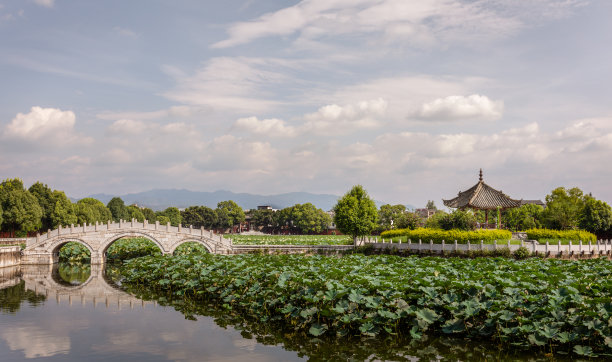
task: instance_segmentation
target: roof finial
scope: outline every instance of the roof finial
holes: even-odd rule
[[[479,174],[479,181],[481,181],[482,183],[483,179],[483,174],[482,169],[481,167]]]

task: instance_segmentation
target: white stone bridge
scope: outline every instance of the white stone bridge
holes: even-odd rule
[[[90,225],[62,227],[26,240],[26,247],[22,252],[21,265],[50,264],[58,262],[59,252],[62,246],[69,242],[76,242],[85,246],[90,252],[92,265],[104,264],[106,260],[106,250],[116,241],[123,238],[142,237],[150,240],[157,245],[163,254],[172,254],[178,246],[187,242],[193,242],[201,244],[211,253],[224,254],[229,254],[232,250],[231,240],[207,230],[181,226],[161,225],[157,222],[150,225],[146,220],[142,223],[133,220],[129,222],[121,221],[117,223],[111,223]]]

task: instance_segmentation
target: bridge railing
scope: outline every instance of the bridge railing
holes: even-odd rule
[[[177,226],[172,226],[169,222],[163,225],[156,221],[155,223],[148,223],[148,221],[140,222],[134,219],[130,221],[121,220],[118,222],[113,222],[89,224],[80,225],[60,226],[54,230],[48,230],[47,233],[39,234],[36,237],[26,238],[26,246],[30,246],[49,239],[64,235],[75,235],[105,231],[120,230],[157,231],[202,237],[206,237],[220,244],[230,244],[232,240],[224,238],[222,234],[216,234],[211,230],[207,230],[203,228],[193,228],[191,225],[186,227],[180,224]]]

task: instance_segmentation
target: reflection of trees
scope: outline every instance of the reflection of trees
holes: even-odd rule
[[[63,263],[59,263],[58,265],[53,267],[52,276],[53,280],[57,282],[58,284],[68,286],[76,286],[82,284],[88,280],[91,274],[91,264],[79,264]]]
[[[159,295],[145,289],[132,289],[128,287],[128,292],[134,293],[145,300],[156,300],[161,306],[171,306],[184,315],[186,319],[195,320],[198,315],[213,317],[216,324],[223,328],[232,327],[240,332],[245,339],[253,339],[265,345],[282,345],[284,349],[297,352],[298,356],[305,357],[315,361],[322,360],[385,360],[404,361],[461,360],[465,361],[482,360],[512,360],[549,361],[543,354],[540,358],[531,352],[522,355],[500,350],[496,345],[482,341],[469,341],[459,338],[428,336],[419,341],[411,340],[409,336],[394,336],[367,338],[358,336],[337,338],[333,336],[315,338],[276,321],[262,321],[255,317],[243,315],[232,310],[226,310],[213,301],[195,302],[187,299],[171,300],[165,295]]]
[[[14,314],[19,310],[23,302],[27,301],[30,306],[36,306],[43,303],[47,297],[43,295],[39,295],[32,291],[25,289],[25,282],[21,281],[19,284],[5,289],[0,290],[0,312]]]

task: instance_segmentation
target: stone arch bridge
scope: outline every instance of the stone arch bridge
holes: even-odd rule
[[[91,264],[104,264],[107,250],[115,241],[127,237],[145,237],[157,245],[163,254],[172,254],[179,245],[188,242],[193,242],[201,244],[211,253],[228,254],[233,250],[231,240],[207,230],[180,226],[174,227],[169,224],[160,226],[159,222],[150,225],[146,220],[142,223],[134,220],[130,222],[120,221],[120,222],[90,225],[62,227],[26,240],[26,248],[22,251],[21,265],[50,264],[58,262],[60,248],[68,242],[77,242],[89,249],[91,257]]]

